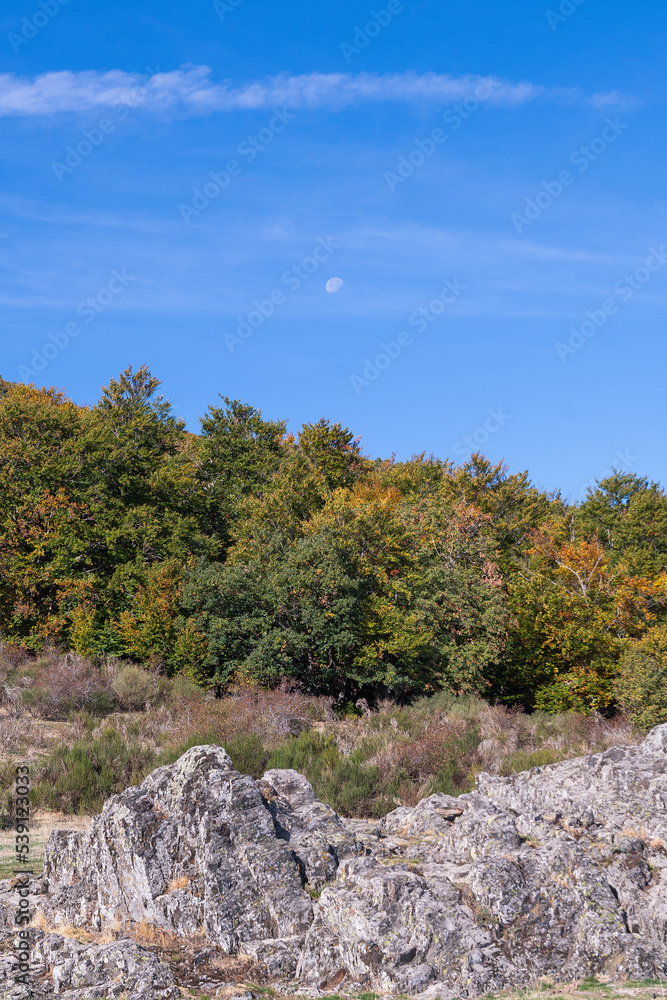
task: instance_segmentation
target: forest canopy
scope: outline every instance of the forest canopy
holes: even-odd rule
[[[34,651],[55,646],[95,658],[112,653],[221,691],[246,679],[270,687],[288,678],[311,692],[404,699],[443,689],[530,708],[611,712],[618,706],[651,721],[653,706],[667,700],[667,496],[659,484],[618,470],[597,484],[578,505],[536,489],[527,476],[475,454],[462,464],[420,454],[405,462],[367,457],[351,430],[324,418],[288,434],[286,421],[267,421],[253,405],[224,397],[206,411],[199,435],[189,433],[159,392],[160,382],[144,367],[113,378],[94,407],[79,406],[58,389],[0,382],[0,636]]]

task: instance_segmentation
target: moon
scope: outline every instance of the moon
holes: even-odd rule
[[[326,286],[326,291],[329,293],[336,293],[342,288],[344,283],[342,279],[338,277],[332,277],[327,281]]]

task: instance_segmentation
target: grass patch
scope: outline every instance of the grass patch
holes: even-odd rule
[[[30,864],[26,866],[37,875],[41,874],[43,867],[44,850],[51,832],[55,829],[61,830],[84,829],[88,827],[89,817],[78,817],[74,819],[70,816],[60,816],[48,813],[34,813],[30,825]],[[14,877],[14,872],[19,869],[15,859],[15,832],[13,827],[6,830],[0,831],[0,879]]]
[[[328,803],[343,816],[381,816],[394,807],[395,782],[381,782],[378,766],[367,764],[362,746],[347,756],[340,752],[333,735],[307,731],[288,741],[272,753],[268,762],[268,768],[293,768],[307,777],[319,798]]]
[[[550,748],[543,748],[531,752],[525,751],[518,751],[504,760],[500,769],[500,775],[507,776],[536,767],[540,767],[556,763],[570,756],[567,750],[558,750]]]
[[[96,737],[78,740],[70,745],[63,743],[56,747],[47,757],[38,780],[32,787],[31,802],[33,807],[67,813],[81,814],[99,812],[107,798],[138,782],[155,766],[155,753],[136,741],[126,742],[117,730],[107,727]]]

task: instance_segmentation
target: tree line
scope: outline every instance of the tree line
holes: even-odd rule
[[[528,476],[474,454],[461,465],[421,453],[404,462],[367,457],[351,430],[325,419],[288,434],[286,421],[265,420],[254,406],[224,397],[202,417],[200,434],[189,433],[159,392],[160,381],[145,366],[113,378],[94,407],[76,405],[61,390],[0,381],[0,636],[33,651],[56,645],[94,658],[112,653],[172,674],[182,673],[219,691],[245,679],[271,686],[290,678],[312,692],[402,699],[443,689],[533,709],[613,712],[618,705],[646,722],[667,713],[667,498],[659,484],[618,470],[588,491],[585,501],[573,505],[532,485]]]

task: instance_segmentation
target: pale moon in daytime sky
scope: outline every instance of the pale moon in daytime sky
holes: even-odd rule
[[[326,291],[329,293],[336,293],[342,288],[344,283],[342,279],[338,277],[332,277],[327,281],[326,286]]]

